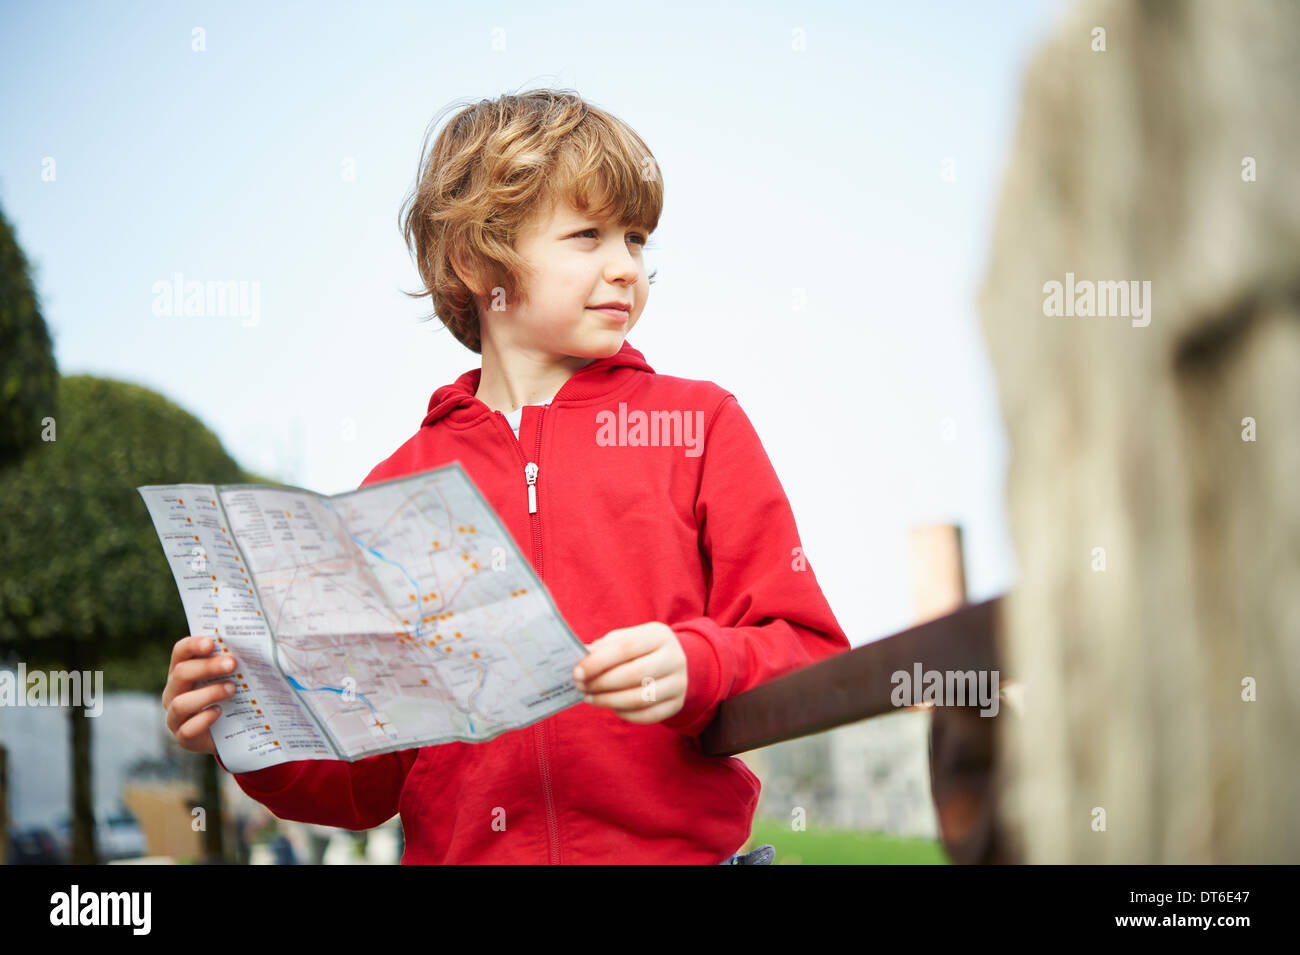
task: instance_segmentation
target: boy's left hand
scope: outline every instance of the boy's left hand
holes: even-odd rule
[[[668,625],[658,621],[613,630],[588,645],[589,653],[575,667],[573,674],[576,684],[592,705],[609,707],[625,720],[636,723],[653,723],[672,717],[683,708],[687,683],[686,656],[675,634]]]

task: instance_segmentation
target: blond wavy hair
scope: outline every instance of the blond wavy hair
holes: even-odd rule
[[[422,149],[415,187],[402,204],[400,224],[408,249],[414,254],[424,290],[405,294],[416,299],[431,296],[435,316],[470,350],[481,355],[481,331],[475,292],[456,272],[457,265],[482,295],[499,287],[510,301],[525,300],[524,286],[533,271],[515,249],[515,240],[533,217],[548,212],[557,201],[569,200],[585,215],[640,227],[649,235],[657,227],[663,200],[662,178],[652,152],[634,130],[613,115],[583,100],[574,90],[541,89],[484,100],[462,108],[428,144],[439,118],[432,122]]]

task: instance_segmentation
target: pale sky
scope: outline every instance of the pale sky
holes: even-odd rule
[[[544,85],[571,88],[630,123],[654,150],[665,182],[665,209],[646,259],[661,271],[631,340],[659,373],[712,380],[733,392],[755,425],[790,499],[808,557],[839,620],[855,645],[900,630],[913,620],[906,528],[939,520],[964,525],[971,600],[1007,591],[1017,576],[1004,509],[1005,434],[975,308],[1028,55],[1059,18],[1059,0],[1021,0],[986,9],[972,3],[767,3],[584,7],[523,4],[6,3],[0,11],[0,202],[29,258],[61,373],[112,376],[153,388],[201,419],[244,467],[328,494],[348,490],[417,430],[432,392],[480,362],[402,291],[420,288],[397,225],[428,123],[446,105]],[[155,314],[154,283],[184,280],[241,282],[258,292],[257,314],[193,317]],[[956,179],[940,176],[947,157]]]

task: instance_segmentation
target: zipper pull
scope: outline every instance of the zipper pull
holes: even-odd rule
[[[536,513],[537,509],[536,496],[536,477],[539,469],[537,464],[530,462],[526,466],[525,471],[528,487],[529,509],[530,514]]]

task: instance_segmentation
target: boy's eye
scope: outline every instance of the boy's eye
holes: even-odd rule
[[[593,238],[597,236],[598,229],[594,228],[590,228],[574,234],[577,236],[584,236],[591,234]],[[639,240],[639,244],[643,246],[648,242],[647,238],[643,235],[639,233],[633,233],[628,237]]]

